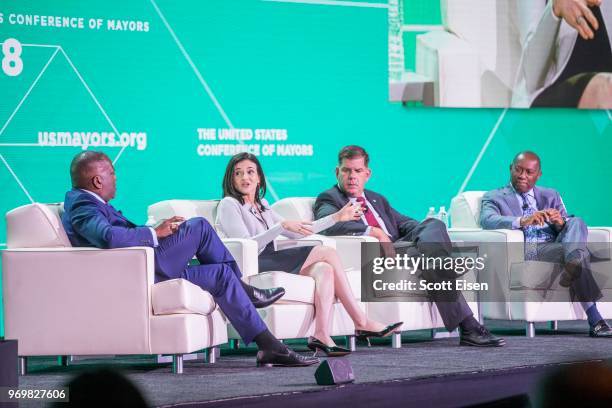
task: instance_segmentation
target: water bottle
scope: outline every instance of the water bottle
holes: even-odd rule
[[[447,212],[445,206],[441,206],[437,216],[437,218],[445,224],[448,229],[449,226],[449,217]]]
[[[427,214],[425,218],[425,219],[436,218],[437,218],[437,215],[435,211],[435,207],[429,207],[428,213]]]
[[[403,4],[404,0],[388,0],[388,47],[389,69],[389,78],[393,81],[401,81],[405,69],[404,62],[404,51],[402,31],[403,11]]]

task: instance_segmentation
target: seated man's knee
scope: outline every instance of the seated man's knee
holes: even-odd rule
[[[578,225],[576,226],[586,225],[582,218],[580,217],[570,217],[567,219],[567,223],[570,225]]]
[[[587,230],[587,226],[583,219],[579,217],[571,217],[566,220],[569,227],[574,228],[579,228],[585,230]]]
[[[185,221],[190,227],[194,227],[200,229],[204,231],[208,229],[212,229],[212,227],[210,223],[203,217],[193,217],[186,221]]]
[[[445,231],[446,233],[446,227],[445,223],[438,219],[434,218],[430,218],[424,221],[425,223],[426,221],[428,228],[440,231]]]
[[[612,108],[612,73],[599,73],[591,79],[585,88],[579,102],[578,107],[584,109],[608,109]]]

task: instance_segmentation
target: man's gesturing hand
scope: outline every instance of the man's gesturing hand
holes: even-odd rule
[[[164,238],[170,235],[177,231],[180,224],[185,220],[184,217],[174,216],[169,219],[163,220],[158,226],[154,228],[157,236],[157,238]]]
[[[590,7],[601,5],[603,0],[554,0],[553,5],[553,12],[557,17],[562,18],[571,26],[576,29],[582,38],[586,40],[594,38],[594,32],[600,28],[597,19],[589,8]]]
[[[360,205],[349,201],[345,206],[331,216],[335,222],[342,222],[359,220],[363,213],[362,209]]]
[[[545,224],[549,219],[548,214],[544,211],[538,211],[529,216],[521,218],[520,223],[520,227],[531,226],[541,226]]]

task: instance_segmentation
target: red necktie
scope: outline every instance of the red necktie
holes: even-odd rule
[[[357,197],[356,200],[361,206],[363,212],[367,222],[367,225],[373,227],[379,227],[380,229],[380,225],[377,221],[374,215],[369,209],[363,197]]]

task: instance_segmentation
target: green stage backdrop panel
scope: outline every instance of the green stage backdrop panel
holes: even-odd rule
[[[0,213],[31,202],[60,202],[70,187],[68,168],[71,158],[84,148],[104,150],[116,161],[119,194],[113,204],[136,222],[145,222],[147,205],[169,198],[219,199],[221,179],[230,151],[238,146],[258,150],[269,181],[269,201],[292,196],[314,196],[334,183],[334,169],[339,148],[347,144],[361,144],[371,152],[373,176],[368,187],[385,193],[399,210],[416,218],[423,218],[429,206],[447,205],[467,179],[467,190],[487,190],[507,183],[509,161],[519,149],[533,149],[541,154],[545,171],[541,183],[559,188],[571,213],[582,215],[591,225],[612,225],[608,204],[610,200],[612,133],[608,111],[543,110],[508,111],[493,133],[503,110],[450,110],[410,108],[388,103],[387,51],[387,12],[384,0],[321,5],[304,2],[245,0],[69,1],[16,0],[0,3],[0,42],[11,44],[0,56],[13,65],[0,72]],[[428,23],[439,21],[438,7],[421,7],[419,13],[429,13]],[[5,219],[0,220],[0,249],[6,245]],[[223,135],[247,137],[242,141],[220,139]],[[11,76],[16,70],[16,57],[24,64],[18,75]],[[110,145],[122,139],[130,145]]]

